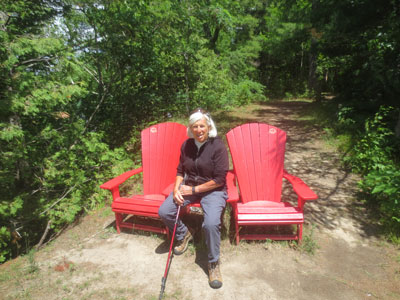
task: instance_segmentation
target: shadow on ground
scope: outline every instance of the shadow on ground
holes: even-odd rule
[[[221,111],[213,115],[217,125],[220,137],[224,135],[231,129],[239,125],[250,122],[264,122],[284,130],[287,134],[285,166],[288,172],[300,178],[310,186],[319,196],[319,200],[305,204],[305,216],[306,224],[311,224],[332,231],[343,227],[342,218],[353,220],[351,225],[363,237],[379,237],[380,231],[377,225],[373,220],[373,212],[367,210],[358,198],[358,177],[341,166],[341,154],[325,142],[323,129],[317,126],[309,114],[314,104],[307,100],[297,100],[289,101],[285,100],[251,105],[242,110],[228,111]],[[196,250],[204,242],[201,230],[201,216],[193,218],[186,217],[186,223],[196,230]],[[283,201],[287,201],[297,206],[297,197],[288,183],[284,180],[282,193]],[[223,228],[223,238],[229,237],[230,242],[234,244],[233,216],[225,214],[224,218],[228,218],[228,223]],[[200,251],[198,261],[202,269],[207,267],[201,262],[204,253]],[[168,252],[168,247],[162,244],[158,253]],[[272,226],[271,231],[287,231],[285,227],[279,228]],[[256,227],[254,231],[260,231]]]
[[[291,101],[284,100],[258,104],[249,107],[245,110],[227,113],[223,116],[238,125],[248,122],[264,122],[286,131],[287,135],[285,166],[289,173],[299,177],[309,185],[318,195],[319,199],[313,203],[307,203],[305,207],[305,214],[306,222],[326,229],[333,230],[343,226],[340,219],[345,216],[351,219],[359,234],[364,237],[379,237],[380,231],[374,216],[374,212],[367,210],[358,197],[359,193],[358,185],[359,177],[343,167],[341,162],[342,156],[333,146],[327,146],[324,129],[315,124],[312,114],[315,104],[307,100],[295,100]],[[289,184],[284,181],[283,186],[283,200],[296,204],[297,198]],[[324,112],[327,116],[330,112]]]

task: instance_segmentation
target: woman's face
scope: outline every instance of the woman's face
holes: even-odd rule
[[[199,120],[190,126],[190,129],[194,137],[197,141],[201,143],[207,141],[210,128],[210,127],[207,123],[206,119],[203,116],[203,118]]]

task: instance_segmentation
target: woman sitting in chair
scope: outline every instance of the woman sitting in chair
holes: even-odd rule
[[[205,235],[208,252],[208,267],[209,283],[212,288],[219,288],[223,285],[219,266],[220,262],[220,239],[221,215],[226,205],[227,196],[226,181],[226,176],[229,166],[228,153],[223,141],[218,137],[215,125],[209,114],[202,109],[198,109],[189,116],[188,134],[189,138],[182,144],[179,164],[177,168],[177,174],[173,192],[168,196],[159,209],[159,215],[167,227],[173,232],[178,206],[185,206],[189,204],[199,202],[204,212],[204,220],[202,225]],[[184,223],[179,218],[176,229],[176,243],[174,250],[174,255],[181,255],[187,250],[189,242],[193,240],[193,236]]]

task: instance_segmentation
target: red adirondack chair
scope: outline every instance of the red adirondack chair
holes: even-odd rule
[[[164,226],[160,227],[153,225],[146,225],[123,221],[127,215],[150,217],[159,219],[158,212],[159,207],[165,199],[165,190],[175,181],[176,175],[176,169],[179,161],[180,149],[183,141],[187,139],[187,127],[181,124],[170,122],[155,125],[145,129],[141,132],[142,152],[142,166],[138,168],[124,173],[100,186],[102,189],[106,189],[112,192],[113,201],[111,207],[115,215],[117,232],[120,233],[120,228],[130,228],[160,233],[168,234],[168,228]],[[121,197],[119,190],[120,185],[132,176],[143,171],[143,194],[129,197]]]
[[[237,127],[229,131],[226,135],[233,162],[234,172],[237,178],[240,194],[240,201],[232,204],[235,222],[236,244],[242,239],[253,240],[271,239],[276,240],[296,240],[301,243],[302,235],[302,228],[304,220],[303,209],[306,200],[317,200],[317,195],[299,178],[288,173],[284,169],[284,161],[286,138],[286,132],[276,127],[261,123],[249,123]],[[297,233],[283,234],[278,235],[265,233],[251,234],[240,234],[238,226],[264,226],[267,225],[297,225]],[[287,179],[292,185],[298,197],[297,207],[281,200],[283,178]]]

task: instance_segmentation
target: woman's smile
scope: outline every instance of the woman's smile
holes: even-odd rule
[[[205,118],[202,119],[194,123],[190,128],[194,137],[197,141],[201,143],[206,141],[208,139],[209,127]]]

